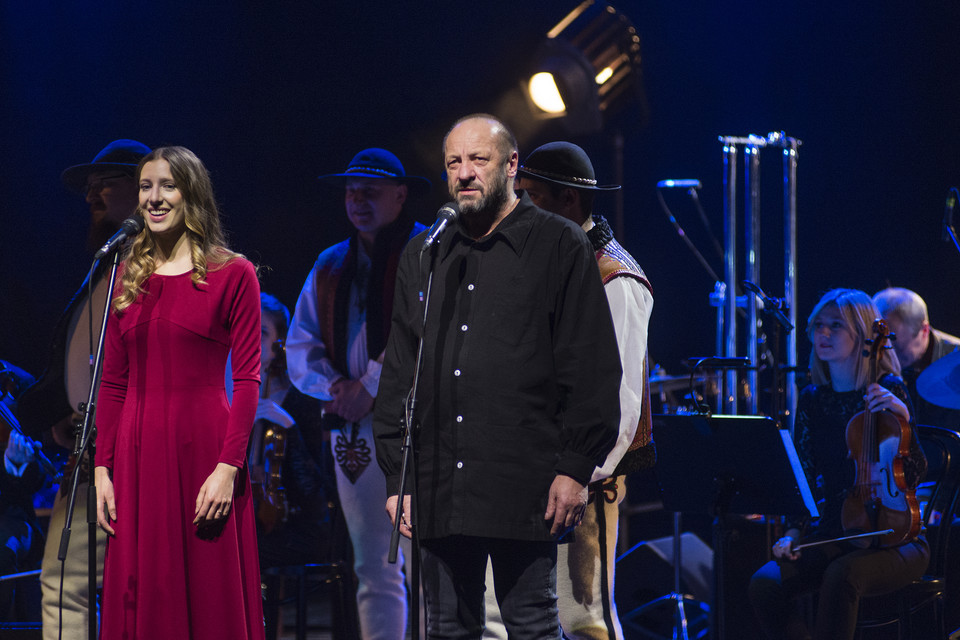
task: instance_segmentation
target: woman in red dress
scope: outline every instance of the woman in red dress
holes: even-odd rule
[[[109,534],[104,573],[101,639],[260,639],[264,638],[255,520],[244,453],[258,403],[260,356],[260,289],[253,264],[226,248],[207,170],[195,155],[183,147],[165,147],[146,155],[138,166],[139,211],[147,226],[134,240],[124,263],[108,326],[102,381],[97,408],[98,436],[95,473],[99,525]],[[233,400],[227,403],[224,374],[229,353],[232,361]]]

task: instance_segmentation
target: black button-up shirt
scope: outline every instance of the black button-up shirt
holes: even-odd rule
[[[615,333],[594,254],[585,234],[577,225],[538,208],[524,194],[513,211],[486,237],[473,241],[455,225],[439,242],[425,336],[422,370],[416,404],[420,535],[425,538],[459,534],[530,540],[550,540],[549,528],[543,519],[550,485],[559,472],[586,484],[616,440],[619,417],[618,397],[621,371]],[[387,477],[388,496],[398,493],[401,459],[401,424],[405,399],[411,387],[423,312],[418,294],[425,285],[429,254],[418,260],[423,234],[409,243],[399,264],[392,325],[377,397],[374,424],[378,460]]]

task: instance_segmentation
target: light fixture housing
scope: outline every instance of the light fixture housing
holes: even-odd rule
[[[606,121],[630,102],[640,105],[641,119],[646,115],[640,78],[640,39],[631,20],[608,4],[585,0],[549,31],[533,58],[530,71],[522,85],[530,109],[535,118],[563,118],[564,127],[572,134],[585,134],[600,131]],[[549,99],[544,99],[542,91],[545,86],[553,92]]]

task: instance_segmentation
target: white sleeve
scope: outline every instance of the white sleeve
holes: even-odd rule
[[[643,385],[647,363],[647,341],[649,320],[653,306],[653,298],[648,288],[632,277],[622,276],[614,278],[604,286],[615,328],[623,373],[620,389],[620,426],[617,441],[602,466],[596,468],[591,479],[591,483],[610,477],[634,439],[640,418],[644,390]]]
[[[302,393],[321,400],[331,400],[330,388],[333,383],[344,377],[334,366],[327,354],[327,349],[322,339],[316,299],[316,266],[308,276],[298,299],[292,321],[288,332],[285,346],[288,370],[291,381]]]
[[[366,370],[359,380],[371,397],[376,398],[382,369],[382,363],[376,360],[369,360],[368,365]]]

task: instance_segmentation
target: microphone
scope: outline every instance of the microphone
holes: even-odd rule
[[[426,251],[440,236],[447,226],[455,222],[459,216],[459,208],[457,202],[447,202],[438,212],[436,221],[429,230],[421,248],[421,252]]]
[[[94,256],[94,260],[99,260],[115,250],[128,238],[138,234],[144,229],[144,221],[142,217],[138,216],[134,216],[124,220],[120,228],[100,249]]]
[[[696,179],[668,179],[666,180],[662,180],[657,183],[657,188],[684,188],[701,189],[701,182]]]
[[[744,288],[751,292],[759,298],[763,304],[764,310],[775,318],[787,331],[791,331],[794,327],[781,309],[782,301],[779,299],[769,297],[754,283],[748,280],[743,280],[742,284]]]
[[[948,192],[942,226],[941,237],[942,241],[950,241],[951,239],[953,227],[953,215],[954,209],[957,203],[957,193],[955,189],[950,189]]]

